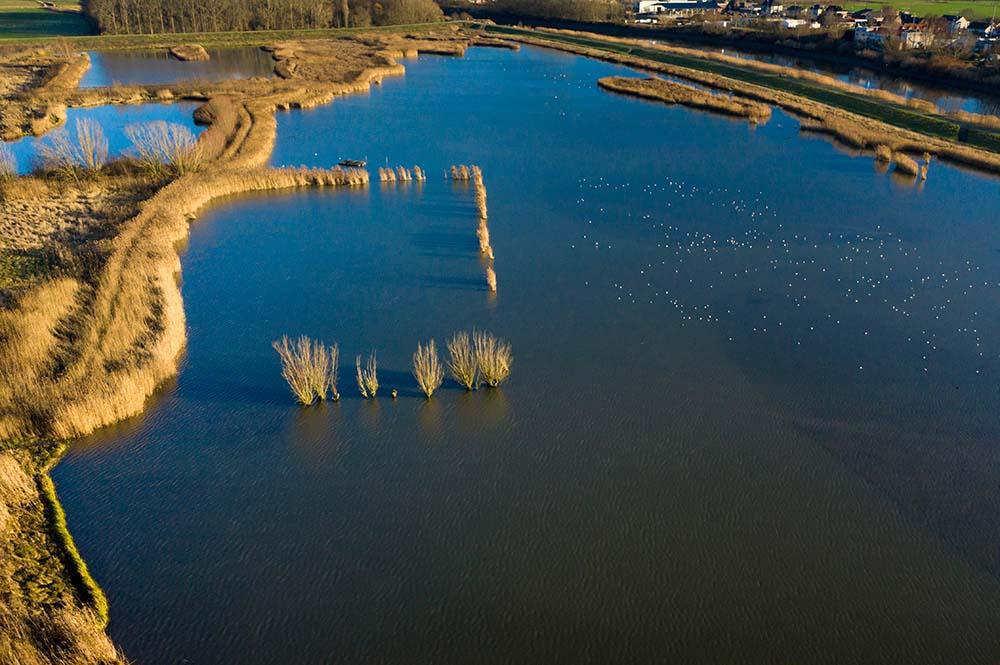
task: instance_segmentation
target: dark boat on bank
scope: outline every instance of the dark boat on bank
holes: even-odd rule
[[[360,160],[347,159],[339,161],[338,166],[344,167],[355,168],[362,168],[366,167],[366,160]]]

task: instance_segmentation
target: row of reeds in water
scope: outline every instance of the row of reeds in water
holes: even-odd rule
[[[509,377],[513,360],[510,344],[485,331],[456,332],[446,344],[448,359],[443,364],[433,338],[427,344],[419,343],[412,357],[412,373],[422,392],[429,398],[443,384],[446,366],[456,382],[467,390],[475,390],[483,384],[495,388]],[[340,398],[338,387],[338,369],[340,354],[338,345],[327,346],[322,342],[303,335],[294,340],[285,336],[271,344],[280,357],[282,374],[298,404],[307,405],[330,398],[337,402]],[[366,399],[376,398],[379,388],[377,355],[374,351],[364,360],[360,354],[355,358],[356,382],[361,396]],[[391,395],[394,399],[398,392],[393,388]]]
[[[380,167],[378,170],[380,182],[393,182],[426,181],[426,172],[419,166],[415,165],[410,169],[404,166],[390,167]]]
[[[481,168],[475,165],[470,167],[465,165],[451,165],[449,172],[451,179],[459,181],[472,181],[474,189],[478,216],[478,221],[476,234],[479,244],[480,253],[488,262],[485,269],[487,284],[491,292],[496,292],[497,288],[496,274],[493,266],[494,252],[490,240],[488,224],[487,193]]]
[[[891,162],[895,164],[895,170],[900,173],[910,176],[918,178],[922,181],[927,179],[928,172],[932,157],[929,152],[924,152],[921,164],[902,151],[894,151],[887,145],[881,144],[875,146],[875,158],[877,162],[887,164]]]

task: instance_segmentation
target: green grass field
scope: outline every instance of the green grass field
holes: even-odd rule
[[[966,10],[972,11],[976,19],[989,19],[997,8],[997,16],[1000,17],[1000,4],[991,0],[876,0],[868,3],[860,2],[850,2],[842,3],[845,9],[852,11],[865,8],[879,9],[883,6],[890,5],[902,11],[907,11],[917,16],[939,15],[960,15]]]
[[[52,11],[44,8],[34,0],[0,0],[0,38],[25,38],[47,36],[68,36],[93,34],[93,29],[88,20],[79,12],[79,3],[73,0],[52,0],[56,8],[68,11]]]

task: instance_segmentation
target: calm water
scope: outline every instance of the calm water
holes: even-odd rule
[[[1000,230],[987,202],[1000,202],[999,182],[936,163],[924,188],[875,171],[871,158],[852,158],[824,140],[800,137],[797,122],[779,112],[763,127],[601,92],[595,79],[626,69],[530,47],[519,53],[473,48],[465,59],[424,57],[408,64],[407,76],[318,109],[281,114],[274,163],[328,165],[343,157],[423,165],[432,176],[425,184],[261,195],[219,202],[197,220],[182,258],[189,341],[179,376],[153,399],[146,414],[75,445],[53,474],[78,545],[112,603],[111,635],[137,663],[611,663],[994,663],[1000,647]],[[407,369],[416,341],[477,325],[511,340],[517,358],[509,385],[468,395],[448,383],[430,402],[419,396]],[[302,410],[292,405],[269,342],[284,333],[313,335],[341,345],[341,402]],[[440,175],[453,162],[479,162],[486,175],[499,294],[484,290],[471,192]],[[377,348],[384,395],[364,402],[352,387],[353,356]]]
[[[229,79],[273,76],[273,60],[270,54],[255,47],[207,49],[211,57],[208,61],[181,61],[173,57],[166,51],[131,51],[89,52],[91,66],[81,80],[80,87],[102,87],[118,84],[162,84],[188,80],[200,80],[215,81]]]
[[[976,92],[966,92],[924,81],[915,80],[865,68],[838,64],[825,61],[779,54],[744,51],[729,48],[707,47],[678,44],[686,47],[726,54],[737,57],[818,72],[867,89],[881,89],[910,98],[922,99],[933,102],[943,111],[963,110],[976,113],[1000,115],[1000,96]]]
[[[75,144],[76,140],[77,122],[81,120],[91,120],[99,123],[108,142],[109,154],[114,157],[132,148],[132,143],[124,131],[129,124],[140,124],[160,120],[186,126],[195,134],[200,133],[204,128],[194,124],[193,113],[198,104],[193,102],[177,102],[166,104],[156,103],[136,105],[109,105],[85,108],[71,108],[67,110],[67,119],[64,127]],[[28,173],[33,169],[39,156],[40,145],[51,141],[52,132],[41,137],[25,137],[8,144],[15,159],[18,173]]]

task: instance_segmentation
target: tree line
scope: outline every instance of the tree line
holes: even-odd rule
[[[201,0],[83,0],[84,10],[96,23],[102,33],[119,34],[145,34],[343,27],[356,27],[427,22],[442,19],[442,12],[434,0],[212,0],[208,2]]]

